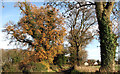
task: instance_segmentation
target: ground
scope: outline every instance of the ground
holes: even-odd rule
[[[82,67],[78,67],[77,70],[80,72],[94,72],[99,71],[100,66],[80,66]]]
[[[99,71],[100,66],[81,66],[76,68],[78,72],[96,72],[96,71]],[[62,67],[64,69],[56,68],[56,70],[54,70],[54,72],[61,72],[61,71],[64,71],[69,69],[69,66],[68,65],[65,65]],[[119,66],[117,65],[115,66],[116,72],[120,69],[120,65]],[[54,68],[55,68],[55,67]],[[52,71],[53,72],[53,71]]]

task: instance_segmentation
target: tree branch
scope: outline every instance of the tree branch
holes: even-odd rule
[[[102,13],[104,9],[103,4],[103,2],[95,2],[96,6],[96,9],[97,17],[102,18]]]
[[[109,15],[110,15],[112,11],[114,3],[115,2],[107,2],[106,8],[108,16]]]

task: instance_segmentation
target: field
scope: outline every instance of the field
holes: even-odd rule
[[[77,71],[80,72],[94,72],[99,71],[100,66],[80,66],[82,67],[77,67]],[[120,65],[116,65],[115,68],[116,72],[120,70]]]
[[[83,67],[79,67],[76,69],[80,72],[94,72],[99,71],[100,66],[81,66]]]
[[[79,66],[81,67],[77,67],[77,71],[80,72],[94,72],[99,71],[100,66]],[[54,68],[56,67],[56,69],[53,70],[55,71],[51,70],[50,72],[62,72],[60,71],[69,69],[69,67],[70,66],[66,65],[62,67],[64,69],[61,70],[59,67],[58,69],[55,65]],[[118,66],[117,64],[115,67],[116,72],[120,69],[120,65]]]
[[[94,72],[99,71],[100,66],[85,66],[83,67],[79,67],[76,69],[80,72]],[[120,65],[116,65],[115,68],[116,72],[119,71],[120,67]]]

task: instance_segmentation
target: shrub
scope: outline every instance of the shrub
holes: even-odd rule
[[[46,67],[47,66],[41,63],[30,62],[26,64],[25,65],[22,61],[21,64],[19,66],[20,70],[22,70],[24,72],[40,72],[47,71],[48,68]]]
[[[94,65],[95,61],[96,60],[90,59],[92,60],[88,60],[89,65],[92,66]]]
[[[41,63],[36,63],[34,64],[35,68],[34,66],[33,71],[41,72],[42,71],[47,71],[47,67]]]
[[[59,68],[58,65],[50,65],[50,68],[54,71],[58,71]]]
[[[58,54],[57,57],[55,57],[53,61],[54,65],[63,66],[61,65],[66,64],[67,59],[64,54]]]
[[[5,72],[21,72],[21,71],[18,66],[17,64],[7,63],[5,63],[2,67],[2,71]]]

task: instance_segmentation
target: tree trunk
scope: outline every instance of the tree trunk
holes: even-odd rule
[[[114,66],[113,64],[114,62],[113,63],[114,57],[114,43],[113,39],[114,41],[113,34],[112,35],[111,30],[109,24],[110,24],[108,20],[109,19],[103,19],[106,18],[104,15],[102,19],[98,21],[100,25],[99,24],[99,28],[100,32],[99,31],[100,35],[100,41],[101,55],[101,68],[100,68],[102,72],[102,70],[105,71],[112,71]]]
[[[99,26],[100,41],[101,56],[101,65],[100,72],[107,72],[114,71],[115,66],[114,65],[114,53],[115,55],[114,50],[116,49],[116,45],[114,44],[115,40],[114,35],[112,32],[112,25],[110,20],[110,16],[113,6],[114,2],[110,2],[106,3],[106,5],[105,7],[104,5],[105,3],[103,2],[96,2],[96,10],[97,18]]]
[[[77,66],[80,66],[79,60],[80,62],[79,57],[79,46],[77,46],[77,53],[76,51],[77,55]]]

